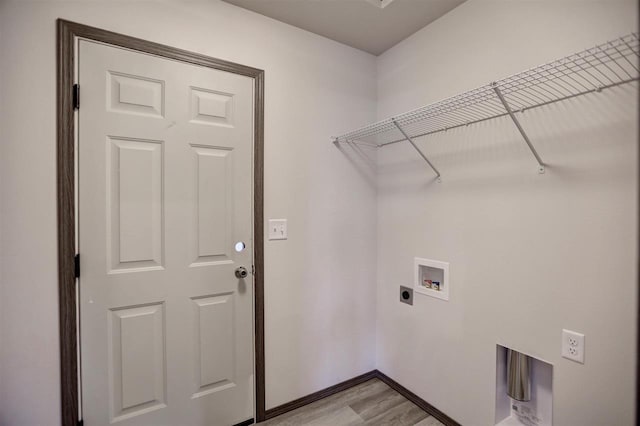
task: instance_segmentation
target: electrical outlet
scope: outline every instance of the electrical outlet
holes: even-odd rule
[[[584,364],[585,338],[584,334],[579,333],[564,329],[562,331],[562,357]]]
[[[400,302],[410,305],[413,305],[413,289],[404,286],[400,286]]]

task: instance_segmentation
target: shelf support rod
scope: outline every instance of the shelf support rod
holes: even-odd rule
[[[493,82],[491,86],[500,100],[504,107],[507,112],[522,136],[537,161],[539,166],[538,170],[540,174],[545,173],[545,165],[518,120],[500,90],[497,83]]]
[[[398,129],[406,139],[426,162],[433,170],[436,173],[438,182],[442,181],[441,180],[441,174],[437,169],[419,148],[411,138],[397,122],[395,118],[391,118],[393,123]]]

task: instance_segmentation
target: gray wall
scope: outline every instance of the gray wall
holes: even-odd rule
[[[554,424],[564,426],[633,425],[636,348],[637,282],[637,84],[527,112],[521,122],[549,167],[544,175],[538,175],[536,163],[512,123],[506,118],[448,132],[419,142],[443,174],[443,183],[434,183],[432,173],[407,143],[379,150],[377,367],[466,426],[493,425],[496,343],[509,346],[553,363]],[[635,1],[468,1],[381,56],[378,61],[378,119],[385,118],[441,99],[636,30],[637,9]],[[413,258],[417,256],[450,262],[451,300],[447,302],[416,294],[413,308],[397,302],[398,285],[413,284]],[[585,365],[560,358],[560,339],[562,327],[587,334]]]

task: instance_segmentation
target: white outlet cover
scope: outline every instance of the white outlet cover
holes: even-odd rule
[[[270,219],[268,222],[268,240],[287,240],[287,219]]]
[[[570,330],[562,329],[562,357],[566,358],[570,360],[584,364],[585,344],[585,335]]]

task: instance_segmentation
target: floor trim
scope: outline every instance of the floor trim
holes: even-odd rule
[[[304,406],[350,388],[375,378],[379,379],[397,392],[445,425],[446,426],[461,426],[460,424],[397,382],[378,370],[373,370],[369,372],[297,399],[270,409],[266,410],[265,417],[265,421]]]
[[[390,387],[428,413],[446,426],[461,426],[461,425],[441,411],[436,408],[432,405],[421,398],[417,395],[383,373],[377,370],[375,370],[377,378],[385,383]]]
[[[238,423],[232,426],[246,426],[255,424],[255,420],[252,418],[247,420],[246,420],[242,422]]]
[[[348,380],[329,387],[289,402],[270,409],[266,410],[265,415],[265,420],[269,419],[304,406],[337,393],[343,391],[360,384],[377,377],[377,370],[374,370]]]

